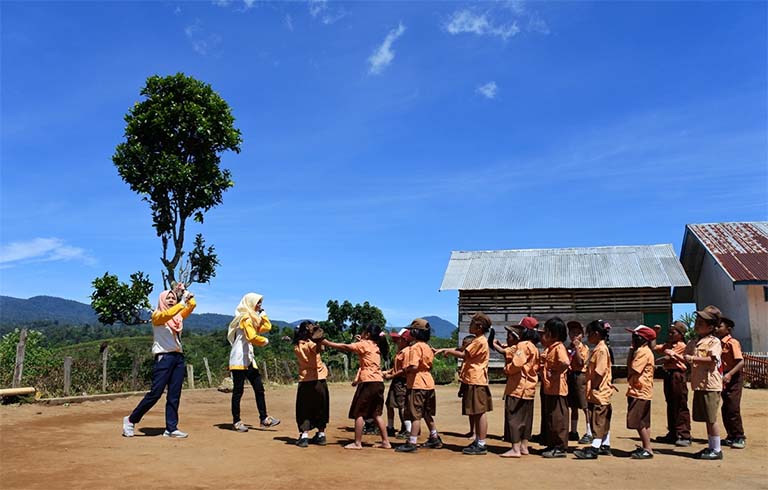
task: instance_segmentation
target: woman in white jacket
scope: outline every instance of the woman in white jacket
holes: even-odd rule
[[[234,319],[230,323],[227,338],[231,345],[229,367],[233,380],[233,389],[231,403],[231,408],[233,419],[233,429],[239,432],[248,432],[248,427],[240,420],[240,402],[243,394],[244,384],[247,378],[253,388],[260,419],[260,427],[265,428],[273,427],[279,424],[281,420],[268,416],[267,411],[263,385],[260,373],[256,365],[253,346],[263,347],[268,344],[268,339],[260,334],[271,331],[271,322],[262,308],[262,296],[255,293],[248,293],[241,300],[236,310]]]

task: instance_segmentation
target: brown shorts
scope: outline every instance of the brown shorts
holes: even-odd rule
[[[403,415],[406,420],[414,421],[423,419],[427,416],[434,417],[436,414],[436,401],[435,390],[407,389],[405,409]]]
[[[507,396],[505,400],[505,427],[504,440],[513,443],[518,443],[522,440],[529,440],[531,436],[533,417],[533,400],[528,400]]]
[[[692,416],[693,420],[699,422],[715,423],[717,420],[717,415],[719,407],[720,397],[720,392],[714,391],[702,391],[696,390],[693,397]]]
[[[407,387],[406,378],[402,377],[392,378],[386,401],[386,405],[388,408],[399,409],[405,408],[406,402],[406,395]]]
[[[612,407],[610,404],[606,405],[600,405],[589,403],[588,407],[590,415],[592,433],[595,438],[600,439],[605,439],[605,437],[610,431],[610,425],[612,414]]]
[[[355,419],[359,417],[366,419],[371,419],[382,415],[384,400],[384,386],[383,382],[377,381],[375,382],[365,382],[358,384],[348,415],[350,419]]]
[[[638,399],[631,397],[627,397],[628,401],[627,422],[627,429],[639,429],[650,428],[651,416],[651,400]]]
[[[489,387],[486,385],[466,385],[466,391],[462,399],[462,415],[480,415],[484,413],[492,411],[492,396]]]
[[[586,377],[584,373],[580,372],[576,373],[572,372],[567,375],[568,392],[567,399],[569,409],[579,409],[583,410],[587,408],[586,385]]]

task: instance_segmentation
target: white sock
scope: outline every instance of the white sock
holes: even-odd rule
[[[594,448],[598,449],[601,447],[603,439],[594,438],[592,441],[591,446]]]
[[[436,429],[432,429],[431,431],[430,429],[430,437],[436,437],[438,435],[438,431]]]
[[[418,443],[417,442],[417,436],[409,436],[409,443],[414,444]]]
[[[317,433],[318,437],[325,437],[325,432],[321,431],[318,431]]]
[[[708,436],[709,446],[709,448],[717,452],[721,452],[721,446],[720,437],[718,436]]]
[[[587,423],[586,426],[586,435],[591,436],[592,436],[591,426],[590,423]]]
[[[484,439],[477,439],[477,442],[478,446],[485,446],[486,442]]]
[[[608,446],[610,446],[610,433],[608,433],[603,440],[603,445]]]
[[[308,438],[308,434],[307,432],[303,432],[300,434],[300,438]]]
[[[404,423],[405,430],[410,433],[412,428],[412,421],[408,420],[407,419]]]

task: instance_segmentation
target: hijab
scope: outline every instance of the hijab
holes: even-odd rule
[[[255,293],[248,293],[244,295],[236,309],[234,319],[230,322],[228,330],[227,337],[230,344],[234,343],[236,332],[239,327],[242,320],[247,318],[251,320],[254,326],[258,328],[261,323],[261,316],[259,312],[257,312],[256,307],[263,298],[262,295]]]
[[[183,326],[183,318],[180,313],[178,313],[165,323],[165,326],[169,327],[173,332],[178,333],[182,332]],[[169,290],[165,290],[160,293],[158,305],[157,309],[162,312],[164,312],[170,309],[166,304],[166,300],[168,295],[173,293]]]

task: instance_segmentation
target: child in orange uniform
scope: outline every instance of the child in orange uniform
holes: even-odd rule
[[[567,377],[568,385],[568,404],[570,411],[570,431],[568,435],[570,441],[577,441],[581,444],[587,444],[591,442],[592,438],[589,415],[587,408],[586,378],[587,362],[589,355],[589,347],[583,342],[584,330],[582,324],[577,321],[571,321],[567,323],[568,333],[571,343],[568,351],[571,361]],[[579,411],[584,411],[586,430],[583,437],[579,437],[578,429]]]
[[[595,346],[588,360],[586,378],[586,386],[588,406],[593,433],[590,447],[574,451],[574,455],[579,459],[597,459],[599,454],[611,455],[609,444],[604,444],[608,437],[612,413],[611,397],[613,392],[611,366],[612,368],[611,357],[605,340],[608,334],[604,321],[596,320],[587,325],[587,339],[589,343]]]
[[[540,362],[543,392],[542,410],[544,413],[546,433],[542,433],[543,441],[546,447],[541,455],[546,458],[565,458],[568,444],[568,414],[567,401],[568,389],[566,377],[570,362],[567,351],[563,343],[567,337],[566,324],[558,317],[554,317],[547,320],[544,327],[544,343],[547,347]]]
[[[729,446],[734,449],[743,449],[745,445],[745,438],[740,409],[740,405],[742,390],[742,378],[741,373],[744,365],[744,361],[739,341],[732,336],[734,322],[728,318],[721,317],[720,326],[715,332],[716,336],[720,338],[722,346],[723,383],[722,398],[722,412],[723,423],[727,433],[727,438],[723,441],[723,445]]]
[[[650,345],[656,338],[655,330],[644,325],[640,325],[634,329],[625,329],[632,333],[632,347],[629,354],[627,364],[627,381],[628,385],[627,394],[628,403],[627,422],[627,428],[637,430],[641,440],[642,446],[635,449],[631,454],[632,459],[649,459],[653,457],[653,451],[650,444],[651,402],[653,394],[653,377],[655,360]]]
[[[312,340],[312,332],[317,326],[310,321],[303,321],[296,329],[294,335],[294,351],[299,367],[299,380],[295,407],[297,424],[299,431],[299,437],[295,445],[303,448],[307,447],[310,443],[325,446],[326,442],[325,429],[329,419],[329,394],[327,384],[328,369],[321,359],[321,354],[324,348],[319,340]],[[307,432],[316,427],[317,432],[310,440]]]
[[[462,450],[463,454],[470,455],[487,455],[486,441],[488,424],[486,413],[492,411],[492,398],[488,383],[488,368],[490,353],[488,341],[484,334],[491,330],[491,319],[481,311],[474,314],[470,321],[469,332],[477,337],[462,351],[455,349],[439,349],[438,353],[463,359],[462,374],[461,381],[467,385],[466,391],[462,398],[462,414],[468,416],[476,437],[475,441]]]
[[[688,327],[682,321],[676,321],[669,326],[667,343],[654,347],[654,351],[665,355],[662,361],[662,367],[664,371],[664,392],[666,404],[667,428],[667,435],[655,438],[657,442],[672,444],[682,447],[687,447],[691,445],[691,430],[690,414],[687,403],[688,397],[688,392],[686,376],[687,366],[680,356],[684,354],[686,345],[684,341]],[[666,355],[667,350],[671,351],[672,355]]]
[[[395,332],[390,335],[393,340],[397,343],[397,351],[394,362],[393,367],[388,371],[383,374],[385,380],[391,380],[390,386],[386,400],[387,416],[387,431],[388,437],[396,437],[399,439],[405,439],[410,433],[412,423],[404,418],[404,413],[407,385],[407,379],[405,371],[405,365],[407,357],[409,345],[412,339],[410,332],[406,329],[401,329],[401,332]],[[396,408],[402,425],[399,433],[396,433],[394,427],[394,414]]]

